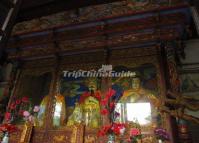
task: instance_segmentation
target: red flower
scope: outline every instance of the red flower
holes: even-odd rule
[[[132,128],[130,131],[130,135],[133,136],[137,136],[141,134],[139,129],[135,128]]]
[[[21,102],[21,100],[19,98],[17,101],[16,99],[16,103],[18,106]]]
[[[97,100],[100,101],[101,99],[101,95],[100,91],[96,91],[95,94],[95,98],[99,99]]]
[[[116,91],[112,89],[109,89],[107,93],[106,92],[106,97],[110,98],[111,97],[116,93]]]
[[[121,134],[120,133],[120,127],[118,126],[114,126],[113,128],[113,132],[117,135]]]
[[[121,129],[124,129],[125,128],[125,124],[121,123],[114,123],[112,128],[113,132],[117,135],[121,134]]]
[[[110,108],[112,111],[115,107],[115,102],[111,102],[110,104]]]
[[[111,125],[106,125],[102,127],[101,130],[98,131],[98,136],[104,136],[110,131],[111,127]]]
[[[11,113],[10,112],[6,112],[5,115],[5,120],[7,121],[11,120]]]
[[[24,103],[30,102],[29,101],[28,97],[24,97],[20,100]]]
[[[108,101],[108,99],[106,98],[101,100],[100,104],[104,106],[107,105]]]
[[[106,109],[102,109],[101,112],[102,115],[106,115],[110,112]]]
[[[11,103],[9,108],[12,110],[14,110],[16,108],[16,104],[13,102]]]
[[[6,126],[3,124],[4,125],[0,125],[0,131],[2,132],[6,132],[7,130]]]
[[[17,131],[17,127],[14,125],[8,124],[7,129],[7,130],[9,133],[13,133],[13,132]]]
[[[5,124],[0,125],[0,131],[3,132],[7,132],[12,133],[18,130],[16,126],[14,125],[5,123]]]

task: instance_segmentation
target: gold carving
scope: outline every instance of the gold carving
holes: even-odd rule
[[[85,137],[85,143],[95,143],[97,139],[96,136],[92,135],[88,135],[86,136]]]
[[[68,137],[64,135],[57,135],[53,137],[53,143],[57,143],[66,141],[67,139],[68,141]]]
[[[74,126],[73,129],[71,139],[71,143],[78,143],[76,142],[77,138],[78,126]]]
[[[26,122],[23,129],[21,136],[20,141],[19,143],[29,143],[30,142],[31,134],[32,136],[33,124],[30,122]]]

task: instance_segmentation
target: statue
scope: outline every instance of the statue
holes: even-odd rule
[[[73,125],[82,123],[83,116],[81,115],[83,114],[82,109],[78,102],[75,103],[75,108],[73,112],[69,117],[68,119],[67,126],[72,126]]]
[[[100,120],[100,107],[99,103],[98,98],[100,98],[100,93],[97,89],[97,83],[95,79],[94,78],[90,79],[90,78],[86,80],[86,85],[87,83],[88,89],[89,91],[84,92],[80,97],[79,102],[76,102],[75,108],[73,112],[69,117],[68,119],[67,126],[71,126],[76,124],[77,123],[82,123],[86,125],[88,127],[95,128],[99,127]]]
[[[152,104],[156,106],[156,105],[158,106],[160,104],[158,98],[150,91],[141,87],[141,82],[139,78],[137,77],[135,78],[133,78],[132,81],[132,85],[131,89],[124,91],[123,95],[120,100],[120,102],[135,102],[141,99],[145,99],[150,101]]]
[[[99,127],[99,123],[100,113],[99,101],[94,98],[95,97],[89,96],[84,102],[82,105],[82,106],[84,117],[83,116],[84,124],[88,127],[95,128]]]
[[[53,119],[53,125],[55,126],[59,126],[63,124],[65,119],[65,101],[63,95],[59,94],[58,93],[55,97],[55,109]],[[50,95],[46,95],[43,99],[40,105],[40,111],[39,111],[35,122],[36,126],[42,126],[44,125],[46,113],[46,109],[50,100]]]
[[[40,109],[37,116],[36,122],[36,126],[43,126],[45,121],[45,113],[47,105],[47,102],[48,104],[50,100],[50,96],[48,95],[46,95],[43,99],[40,105]]]
[[[55,107],[55,109],[53,119],[53,125],[55,126],[59,126],[64,124],[65,119],[66,115],[66,110],[65,112],[66,108],[65,99],[63,95],[59,94],[58,93],[55,97],[55,104],[56,102]]]

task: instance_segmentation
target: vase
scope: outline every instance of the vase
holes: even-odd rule
[[[9,134],[6,132],[4,135],[2,140],[1,143],[9,143]]]
[[[109,134],[111,135],[108,135],[108,142],[106,143],[115,143],[115,136],[113,134]]]
[[[160,139],[158,139],[158,143],[162,143],[164,142]]]

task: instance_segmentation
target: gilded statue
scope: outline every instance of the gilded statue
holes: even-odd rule
[[[99,127],[100,121],[100,107],[99,102],[97,98],[101,97],[100,96],[100,92],[97,89],[97,84],[96,79],[92,78],[91,80],[90,78],[86,80],[86,84],[88,88],[88,91],[84,92],[80,97],[79,101],[77,102],[76,103],[75,108],[73,112],[69,117],[68,119],[67,126],[71,126],[77,124],[83,123],[84,124],[88,127],[95,128]]]
[[[55,126],[59,126],[64,124],[66,116],[66,110],[65,112],[66,108],[65,99],[63,95],[59,94],[58,93],[55,97],[55,109],[53,119],[53,125]]]
[[[81,104],[80,106],[78,102],[75,103],[75,108],[73,112],[69,117],[68,119],[67,126],[70,126],[82,123],[83,119],[83,114]]]
[[[141,86],[141,82],[139,78],[137,77],[135,78],[133,78],[132,81],[131,89],[124,91],[123,95],[120,100],[120,102],[127,102],[125,101],[131,102],[135,102],[139,100],[146,99],[144,100],[149,100],[153,105],[157,105],[158,106],[160,104],[158,98],[149,90],[145,89]]]
[[[43,99],[40,105],[40,109],[37,116],[36,122],[36,126],[43,126],[45,121],[45,114],[47,106],[47,104],[48,104],[50,100],[50,96],[48,95],[46,95]]]
[[[57,94],[55,97],[55,109],[53,119],[53,124],[54,126],[58,126],[63,125],[65,118],[65,108],[66,108],[64,96],[60,94]],[[40,110],[37,116],[36,121],[36,126],[43,126],[44,124],[45,119],[46,109],[50,100],[50,95],[46,95],[43,99],[40,105]]]

